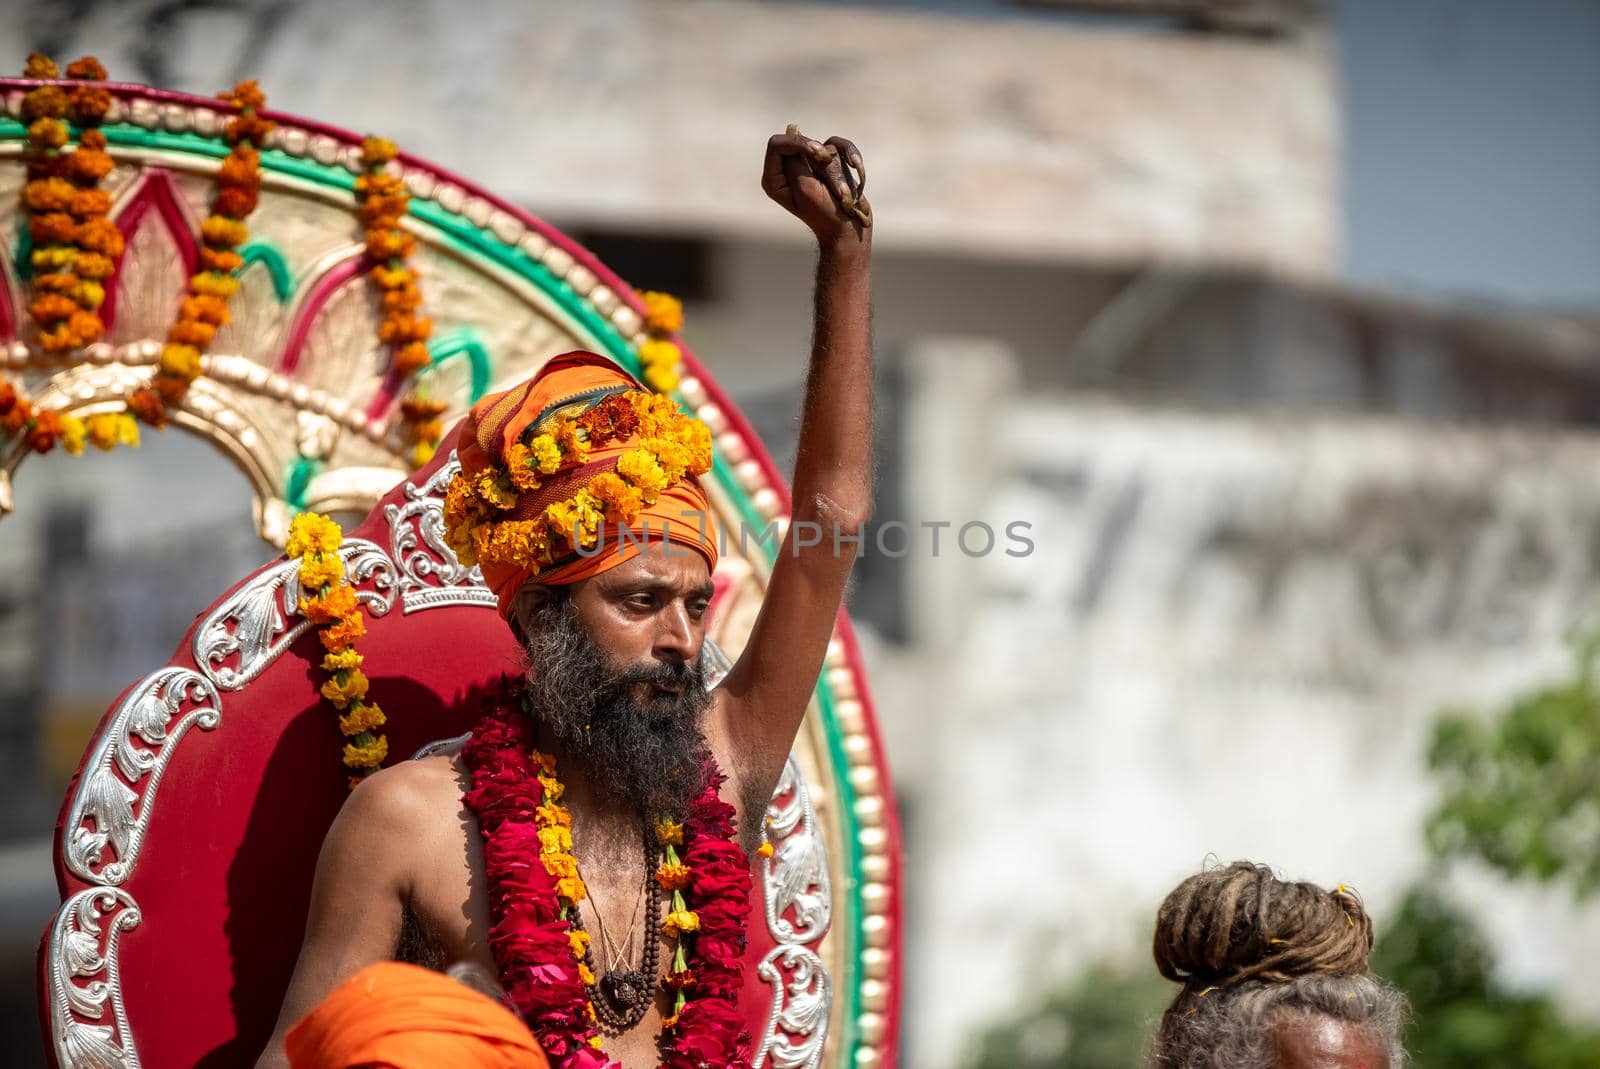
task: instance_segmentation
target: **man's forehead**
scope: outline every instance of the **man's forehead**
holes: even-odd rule
[[[597,575],[592,581],[602,589],[608,590],[642,586],[670,587],[688,592],[711,588],[711,579],[704,559],[698,554],[682,546],[669,543],[653,542],[629,560]]]

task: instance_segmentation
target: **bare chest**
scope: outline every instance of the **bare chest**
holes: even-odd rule
[[[580,906],[581,922],[592,938],[591,967],[597,976],[640,970],[652,987],[672,964],[659,932],[660,908],[652,916],[654,858],[647,859],[642,827],[584,828],[583,814],[575,814],[574,850],[589,898]],[[433,960],[445,967],[467,962],[498,980],[498,971],[488,943],[489,913],[482,838],[475,822],[464,809],[419,856],[409,906],[424,939],[436,950]],[[671,1012],[669,997],[658,988],[655,1001],[634,1026],[604,1038],[604,1051],[629,1069],[649,1069],[660,1062],[657,1044],[663,1016]]]

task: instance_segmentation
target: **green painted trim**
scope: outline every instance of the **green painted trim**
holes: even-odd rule
[[[470,395],[469,404],[474,404],[487,392],[491,377],[491,361],[489,353],[479,334],[471,328],[462,328],[435,339],[428,344],[431,359],[430,368],[437,369],[450,360],[464,357],[470,362]]]
[[[244,262],[234,276],[239,277],[251,266],[259,263],[267,269],[272,283],[275,296],[281,306],[288,303],[294,291],[294,279],[284,256],[272,242],[261,238],[254,238],[238,248],[238,253]]]
[[[14,246],[13,267],[17,279],[21,282],[26,283],[32,280],[34,273],[31,261],[31,253],[34,247],[26,211],[18,211],[17,216],[16,237]]]
[[[306,494],[312,480],[323,466],[322,461],[301,456],[291,463],[286,474],[284,496],[286,501],[297,513],[304,510]]]
[[[530,282],[598,341],[604,353],[637,377],[642,368],[632,346],[589,303],[537,261],[483,229],[429,201],[413,200],[409,213],[432,226],[447,243],[470,256],[485,258]],[[854,812],[855,793],[848,780],[849,764],[831,690],[821,679],[815,691],[840,797],[840,819],[847,847],[849,924],[845,932],[848,943],[844,961],[856,963],[864,945],[861,863],[858,822]],[[128,123],[103,126],[109,144],[161,149],[217,158],[226,156],[229,148],[221,141],[194,134],[149,130]],[[271,149],[260,154],[263,169],[352,192],[356,177],[343,167],[328,166]],[[847,977],[835,978],[847,988],[842,1022],[845,1057],[842,1064],[851,1065],[857,1043],[856,1022],[861,1008],[861,970],[853,969]],[[725,460],[715,458],[712,475],[754,531],[765,526]],[[301,457],[288,472],[287,500],[298,509],[318,463]],[[21,122],[0,119],[0,140],[23,140],[27,133]],[[771,560],[780,546],[764,547]]]

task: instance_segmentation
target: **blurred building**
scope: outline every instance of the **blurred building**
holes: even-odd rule
[[[875,331],[883,358],[878,537],[861,560],[851,603],[864,631],[908,834],[906,1066],[950,1069],[981,1022],[1095,955],[1138,952],[1153,905],[1209,854],[1262,858],[1300,876],[1361,886],[1378,914],[1421,865],[1422,739],[1440,704],[1493,702],[1561,667],[1563,635],[1600,590],[1600,506],[1586,478],[1600,459],[1600,323],[1593,313],[1446,307],[1341,283],[1345,128],[1336,27],[1313,4],[1187,0],[871,3],[603,0],[574,4],[151,3],[24,6],[27,43],[61,56],[94,50],[117,77],[203,93],[257,76],[275,108],[390,136],[577,233],[629,281],[686,298],[689,341],[787,462],[807,352],[811,263],[803,231],[759,194],[763,141],[792,120],[812,135],[846,134],[862,146],[878,221]],[[17,478],[17,515],[0,522],[0,632],[13,854],[0,893],[24,901],[4,966],[7,991],[31,990],[31,945],[55,901],[47,872],[22,878],[97,712],[145,666],[164,659],[190,616],[269,551],[251,542],[245,483],[190,441],[30,465]],[[1527,894],[1503,897],[1492,919],[1520,976],[1600,1013],[1588,959],[1600,950],[1600,920]]]

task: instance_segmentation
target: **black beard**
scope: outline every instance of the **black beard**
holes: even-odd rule
[[[525,645],[526,699],[528,712],[551,731],[564,750],[558,757],[582,759],[598,786],[624,798],[649,822],[666,815],[681,819],[690,801],[704,787],[706,748],[699,724],[710,703],[700,662],[656,662],[619,668],[577,621],[569,599],[559,598],[535,611]],[[640,683],[678,688],[676,694],[650,688],[640,698]]]

